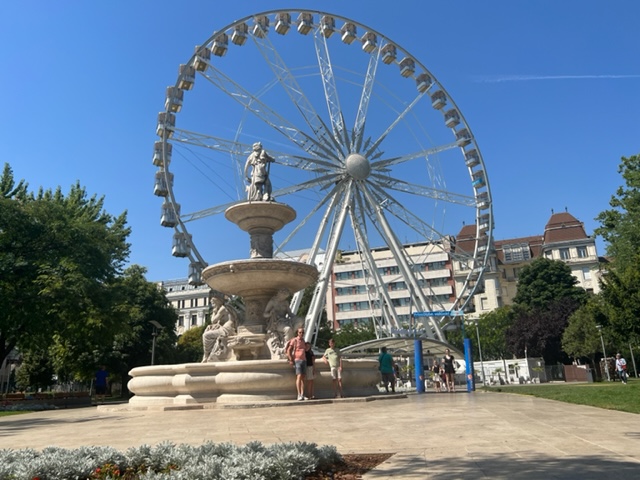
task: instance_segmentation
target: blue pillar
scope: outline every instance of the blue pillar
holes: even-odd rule
[[[466,368],[466,375],[467,391],[471,392],[475,391],[475,385],[473,371],[473,363],[472,350],[471,339],[467,338],[464,338],[464,352]]]
[[[425,393],[424,375],[423,358],[422,341],[417,339],[414,342],[414,358],[415,370],[416,392],[419,393]]]

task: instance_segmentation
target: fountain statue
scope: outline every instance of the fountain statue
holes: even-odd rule
[[[215,311],[212,323],[203,334],[204,355],[201,363],[139,367],[132,370],[128,389],[135,394],[130,400],[130,405],[135,406],[217,403],[242,403],[295,398],[295,374],[284,355],[284,346],[304,320],[294,315],[289,306],[290,295],[311,285],[317,280],[318,272],[315,266],[300,262],[273,258],[273,235],[296,217],[295,209],[272,199],[268,165],[274,161],[257,141],[245,167],[245,172],[252,167],[247,201],[234,204],[225,211],[225,217],[250,235],[250,255],[248,259],[228,261],[209,266],[202,271],[202,279],[217,293],[211,298]],[[354,359],[344,361],[344,374],[345,393],[353,395],[370,395],[377,392],[376,384],[378,380],[377,364],[375,360]],[[332,396],[330,371],[319,365],[315,380],[316,396],[321,397],[324,384],[327,397]],[[242,315],[222,297],[242,296],[244,310]]]

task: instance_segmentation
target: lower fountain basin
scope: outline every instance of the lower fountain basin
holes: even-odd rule
[[[253,403],[278,400],[292,400],[296,399],[295,374],[293,367],[284,360],[251,360],[239,361],[148,366],[135,368],[129,372],[132,377],[128,384],[129,390],[135,394],[128,402],[133,406],[178,405],[213,403],[230,404]],[[343,369],[342,374],[344,395],[348,397],[363,397],[378,394],[377,384],[379,380],[378,361],[368,359],[343,359]],[[329,366],[320,361],[315,367],[314,391],[316,398],[333,398],[332,380]]]

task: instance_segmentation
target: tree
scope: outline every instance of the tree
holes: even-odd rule
[[[638,261],[640,254],[640,155],[635,155],[628,158],[622,157],[618,170],[625,181],[626,186],[621,186],[611,198],[610,203],[611,209],[601,212],[596,219],[600,222],[600,227],[595,230],[596,234],[602,236],[607,244],[606,251],[612,260],[612,266],[616,271],[620,272],[628,268],[637,269]]]
[[[205,325],[197,327],[192,327],[179,337],[177,344],[177,352],[176,357],[178,363],[188,363],[201,361],[203,354],[203,343],[202,336],[206,327]]]
[[[601,295],[607,307],[607,321],[602,323],[608,326],[610,337],[617,345],[626,345],[630,342],[636,344],[640,338],[640,324],[638,320],[640,316],[640,268],[627,267],[620,270],[615,269],[606,273],[603,279]]]
[[[9,199],[20,199],[24,200],[26,198],[28,185],[23,179],[16,185],[14,179],[13,172],[9,164],[5,163],[3,170],[2,176],[0,176],[0,198]]]
[[[569,318],[568,324],[562,336],[562,349],[570,356],[577,359],[582,358],[589,358],[591,365],[596,365],[595,356],[596,352],[600,352],[601,348],[600,333],[596,325],[603,325],[606,321],[605,307],[601,296],[592,296],[587,303],[575,311]]]
[[[345,325],[340,328],[340,330],[334,333],[333,337],[338,348],[342,348],[375,339],[376,337],[375,331],[373,326],[371,323],[367,323],[363,326],[356,326],[352,324]],[[328,342],[326,346],[328,348]],[[322,347],[326,347],[323,344]]]
[[[26,390],[32,392],[41,389],[45,390],[55,383],[54,378],[54,370],[51,361],[46,351],[32,351],[23,355],[22,363],[18,368],[16,374],[16,382],[22,390]]]
[[[538,258],[523,268],[519,274],[517,292],[513,302],[527,309],[544,309],[555,301],[564,298],[572,298],[580,302],[586,301],[587,293],[581,288],[576,286],[578,282],[571,272],[571,268],[563,262],[551,260],[544,258]]]
[[[113,315],[120,320],[121,329],[114,337],[104,339],[104,361],[98,363],[106,364],[112,373],[118,375],[124,388],[128,380],[128,373],[133,368],[150,364],[154,330],[152,319],[164,327],[157,332],[155,351],[156,364],[173,363],[176,359],[176,350],[177,336],[174,330],[178,315],[170,305],[163,290],[154,283],[145,279],[146,268],[134,264],[113,284]]]
[[[126,240],[131,230],[126,225],[126,212],[114,217],[103,210],[103,198],[88,197],[86,190],[76,182],[65,196],[59,188],[54,191],[40,189],[37,194],[27,193],[25,181],[21,181],[16,185],[10,168],[6,165],[0,180],[0,300],[0,364],[15,346],[22,352],[38,349],[47,351],[56,333],[62,338],[83,338],[99,327],[112,331],[118,328],[117,320],[111,316],[110,285],[120,271],[128,255],[129,245]]]
[[[569,297],[564,297],[553,302],[545,308],[538,308],[523,310],[516,314],[513,325],[507,331],[507,343],[509,350],[519,357],[526,355],[531,356],[542,356],[547,364],[563,363],[568,359],[562,350],[562,344],[561,340],[569,318],[580,305],[577,299]]]
[[[513,310],[511,306],[503,306],[491,312],[481,315],[478,321],[478,330],[481,340],[482,351],[484,360],[509,358],[510,354],[506,340],[506,332],[513,323]],[[472,336],[471,330],[467,330],[467,335]],[[477,359],[479,360],[479,354]]]
[[[640,316],[640,269],[638,265],[640,258],[640,155],[635,155],[628,158],[622,157],[618,170],[625,182],[625,186],[620,186],[610,200],[611,209],[601,212],[596,219],[600,222],[600,227],[596,229],[596,234],[601,236],[607,243],[606,252],[612,262],[608,264],[602,280],[602,297],[610,309],[608,317],[610,322],[609,332],[618,345],[629,341],[637,343],[640,338],[640,324],[636,321]]]

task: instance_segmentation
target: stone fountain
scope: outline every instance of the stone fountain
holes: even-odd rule
[[[276,202],[270,197],[270,183],[266,191],[249,195],[250,200],[229,207],[224,214],[226,218],[250,235],[250,258],[219,263],[205,268],[201,277],[213,290],[229,296],[241,296],[244,302],[244,314],[240,314],[230,306],[226,306],[235,319],[237,330],[227,329],[224,334],[216,335],[218,349],[201,363],[139,367],[132,370],[128,389],[135,394],[130,400],[130,406],[175,405],[210,403],[252,403],[277,400],[293,400],[295,396],[295,376],[292,368],[284,358],[282,347],[287,338],[279,337],[273,326],[268,325],[265,315],[269,302],[282,292],[294,293],[314,283],[319,275],[316,267],[305,263],[273,258],[273,234],[295,219],[296,211],[286,204]],[[344,359],[343,364],[343,385],[346,396],[365,396],[377,393],[378,374],[376,361],[361,359]],[[333,396],[329,368],[316,356],[315,392],[318,398]],[[296,322],[293,317],[287,321]]]

